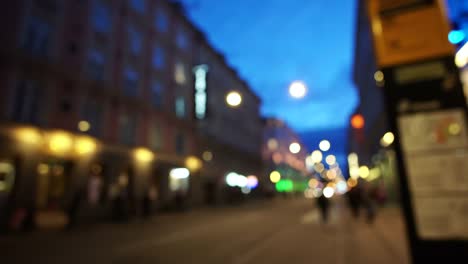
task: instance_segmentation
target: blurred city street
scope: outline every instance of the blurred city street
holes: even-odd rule
[[[367,225],[363,219],[353,220],[341,197],[333,199],[333,207],[329,223],[321,224],[319,212],[315,207],[315,201],[299,198],[281,199],[253,202],[236,207],[224,208],[202,208],[182,213],[161,214],[147,220],[134,220],[127,224],[113,224],[105,223],[79,227],[75,230],[67,232],[56,231],[52,232],[38,231],[31,234],[12,235],[0,238],[2,263],[237,263],[408,263],[408,255],[402,219],[398,208],[390,207],[380,210],[373,225]]]

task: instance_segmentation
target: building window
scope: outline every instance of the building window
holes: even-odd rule
[[[161,107],[163,102],[163,86],[161,82],[159,81],[154,81],[151,88],[151,100],[153,105],[157,107]]]
[[[152,60],[153,67],[157,69],[161,69],[164,68],[165,64],[165,54],[163,48],[159,46],[155,47],[157,48],[154,48]]]
[[[120,117],[119,124],[119,142],[126,145],[133,145],[135,144],[136,132],[137,121],[135,116],[130,115],[126,114],[122,114]]]
[[[181,26],[177,32],[176,37],[176,44],[178,48],[183,49],[187,49],[189,44],[189,42],[186,30],[182,27]]]
[[[112,25],[111,12],[110,7],[102,2],[102,0],[96,0],[93,5],[91,15],[92,22],[93,28],[95,31],[103,33],[109,33],[111,30]]]
[[[17,122],[37,124],[39,123],[40,114],[41,110],[39,106],[41,97],[40,91],[43,90],[38,87],[38,83],[34,81],[26,80],[20,80],[14,92],[15,92],[12,115],[12,119]]]
[[[178,62],[175,65],[174,74],[174,78],[177,84],[182,85],[186,83],[186,72],[184,63]]]
[[[104,61],[105,63],[104,55],[102,52],[96,49],[92,49],[89,51],[88,58],[88,64],[87,69],[88,75],[91,79],[96,80],[104,80]]]
[[[24,37],[21,45],[23,49],[24,49],[32,55],[36,55],[47,56],[49,48],[51,36],[51,27],[49,23],[42,19],[38,17],[33,16],[29,18],[29,19]]]
[[[102,123],[103,107],[100,103],[92,99],[88,98],[86,102],[84,104],[81,113],[82,111],[82,120],[86,121],[90,124],[89,133],[90,134],[94,136],[99,137],[101,134]]]
[[[125,71],[125,75],[124,90],[125,95],[134,97],[138,95],[138,91],[139,87],[138,88],[139,82],[138,73],[132,68],[131,67],[127,67]]]
[[[169,18],[166,12],[162,8],[158,8],[155,13],[155,25],[158,31],[163,32],[167,32],[169,24]]]
[[[175,103],[175,108],[176,116],[179,118],[184,118],[186,115],[186,111],[185,98],[183,97],[177,97]]]
[[[156,123],[152,123],[150,130],[149,139],[150,144],[151,148],[157,150],[161,149],[162,145],[162,131],[160,125]]]
[[[175,147],[176,145],[176,154],[180,155],[184,155],[185,153],[185,138],[183,134],[181,133],[177,133],[176,138]]]
[[[142,47],[142,33],[135,28],[134,26],[128,26],[128,35],[129,47],[130,51],[133,55],[137,55],[141,53]]]
[[[146,6],[145,0],[129,0],[131,8],[139,13],[144,13]]]

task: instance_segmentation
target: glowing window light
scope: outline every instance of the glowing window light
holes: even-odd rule
[[[364,179],[365,179],[369,176],[370,172],[369,168],[366,166],[362,166],[360,167],[359,168],[359,176]]]
[[[267,145],[269,150],[276,150],[278,147],[278,141],[276,139],[272,138],[268,140]]]
[[[301,148],[300,144],[296,142],[294,142],[290,144],[289,149],[291,153],[296,154],[300,152]]]
[[[203,152],[202,156],[203,160],[207,161],[211,161],[213,159],[213,155],[212,152],[208,151],[204,151],[206,152]]]
[[[145,148],[137,148],[136,150],[135,148],[134,154],[137,161],[142,162],[151,162],[154,158],[154,153],[149,150]]]
[[[198,65],[193,68],[193,70],[195,77],[195,111],[196,117],[197,119],[201,119],[205,118],[206,112],[207,97],[206,90],[206,77],[208,70],[208,66],[206,65]]]
[[[333,166],[336,162],[336,156],[332,155],[328,155],[326,158],[326,163],[331,166],[332,164]]]
[[[226,96],[226,102],[229,106],[234,107],[238,107],[242,102],[242,97],[240,93],[236,91],[230,91]]]
[[[96,145],[95,141],[91,138],[85,137],[79,137],[81,138],[77,138],[75,142],[75,150],[77,154],[82,155],[90,154],[95,152],[96,150]]]
[[[278,183],[281,179],[281,174],[277,171],[272,171],[269,176],[270,177],[270,181],[273,183]]]
[[[73,145],[73,141],[72,137],[68,134],[64,132],[56,132],[52,134],[51,134],[49,142],[49,147],[51,151],[57,154],[62,154],[68,152],[72,149]]]
[[[297,99],[302,98],[306,95],[307,89],[306,85],[303,82],[299,81],[293,81],[289,87],[289,93],[291,96],[292,97]]]
[[[325,152],[328,151],[331,147],[331,145],[329,141],[327,140],[322,140],[319,144],[320,151],[321,150]]]
[[[78,127],[79,131],[84,132],[89,131],[91,127],[90,123],[87,121],[83,120],[78,123]]]
[[[311,157],[314,163],[320,163],[322,161],[323,157],[323,155],[321,151],[317,150],[316,150],[312,152]]]
[[[453,30],[448,34],[448,38],[449,42],[455,45],[461,43],[465,38],[466,37],[464,32],[461,30]]]
[[[188,156],[185,161],[185,165],[190,171],[194,172],[200,170],[202,166],[202,162],[198,158],[193,156]]]
[[[190,172],[189,169],[185,168],[173,168],[175,169],[171,169],[170,173],[169,171],[169,176],[174,179],[185,179],[189,177],[190,176]]]
[[[332,187],[328,186],[323,189],[323,194],[326,198],[330,198],[334,195],[335,191]]]

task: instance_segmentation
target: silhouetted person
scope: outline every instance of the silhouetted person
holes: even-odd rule
[[[366,218],[368,223],[371,224],[374,222],[376,214],[376,207],[373,195],[372,194],[372,189],[369,184],[370,183],[365,183],[363,184],[362,197],[362,203],[364,207],[366,210]]]
[[[359,216],[360,209],[361,205],[361,190],[359,186],[357,186],[348,191],[347,195],[348,201],[352,214],[354,218],[358,218]]]
[[[150,216],[151,212],[151,201],[149,191],[147,191],[144,196],[142,201],[142,205],[143,217],[146,218]]]
[[[330,203],[328,198],[326,198],[323,194],[317,199],[317,203],[321,212],[322,218],[324,223],[327,222],[328,218],[329,208],[329,203]]]
[[[83,199],[85,193],[84,189],[80,189],[75,193],[73,197],[67,213],[68,215],[68,220],[67,229],[70,229],[74,227],[76,223],[76,221],[78,214],[79,208]]]
[[[184,210],[184,195],[183,191],[177,191],[175,195],[175,198],[176,208],[181,211]]]

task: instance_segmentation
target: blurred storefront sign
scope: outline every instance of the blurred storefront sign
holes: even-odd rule
[[[454,53],[454,48],[447,40],[447,36],[449,32],[449,25],[444,10],[439,7],[440,0],[425,1],[421,0],[401,0],[397,1],[393,0],[369,0],[369,16],[370,16],[378,66],[385,67],[409,63],[424,59],[433,58],[450,55]]]

